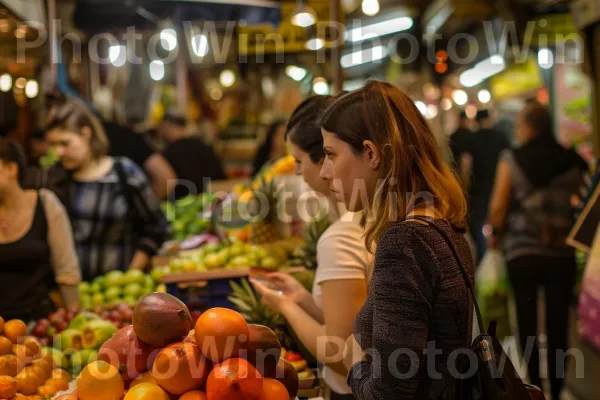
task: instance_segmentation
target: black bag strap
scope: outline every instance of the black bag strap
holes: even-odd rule
[[[426,223],[435,229],[442,237],[450,249],[461,271],[463,278],[472,298],[476,313],[478,325],[481,334],[485,332],[482,316],[475,294],[473,286],[463,263],[460,258],[456,249],[452,241],[447,234],[438,225],[431,221],[431,218],[423,216],[412,216],[411,219],[415,219]]]

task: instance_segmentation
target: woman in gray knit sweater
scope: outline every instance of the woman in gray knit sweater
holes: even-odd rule
[[[350,211],[364,211],[366,218],[366,244],[370,248],[376,247],[374,268],[367,299],[354,324],[353,364],[348,377],[348,383],[357,399],[438,399],[447,390],[453,388],[453,351],[468,347],[471,342],[472,316],[472,301],[467,294],[467,287],[450,247],[431,224],[435,224],[449,236],[471,278],[474,267],[469,247],[462,234],[465,226],[466,207],[462,189],[449,168],[443,161],[437,141],[426,121],[412,101],[403,91],[387,83],[371,81],[362,88],[340,97],[324,113],[320,120],[326,158],[321,171],[322,177],[329,180],[331,189]],[[428,222],[416,220],[416,216],[426,218]]]

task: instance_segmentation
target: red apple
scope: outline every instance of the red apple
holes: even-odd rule
[[[46,327],[44,325],[40,325],[40,323],[37,323],[32,332],[33,336],[35,336],[39,338],[45,337],[47,334],[49,327],[50,326]]]
[[[56,324],[56,328],[58,332],[61,332],[67,329],[68,327],[68,322],[67,322],[63,320],[62,321]]]

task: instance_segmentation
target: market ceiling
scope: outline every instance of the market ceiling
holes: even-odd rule
[[[218,22],[245,20],[250,24],[265,23],[277,24],[280,19],[279,1],[266,0],[212,0],[208,1],[198,0],[75,0],[74,25],[87,32],[102,32],[134,26],[141,28],[155,29],[158,22],[163,19],[208,20]]]

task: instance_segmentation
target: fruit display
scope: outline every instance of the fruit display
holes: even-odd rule
[[[165,274],[201,271],[201,272],[219,269],[230,269],[256,267],[268,270],[275,270],[287,265],[291,256],[297,248],[304,243],[298,238],[290,238],[263,245],[253,245],[246,243],[237,242],[230,244],[209,244],[199,249],[182,253],[177,257],[172,258],[167,266],[157,267],[151,274],[157,279],[161,279]]]
[[[22,320],[10,320],[5,322],[0,316],[0,399],[9,399],[13,400],[24,399],[46,399],[50,398],[60,391],[67,389],[71,380],[70,374],[59,367],[50,353],[43,348],[37,338],[27,335],[27,326]]]
[[[327,229],[330,225],[329,219],[324,216],[315,219],[309,223],[303,234],[305,245],[296,249],[290,261],[290,265],[295,265],[302,266],[310,270],[315,270],[317,267],[317,247],[318,241],[321,236]]]
[[[269,181],[262,179],[256,189],[253,189],[252,200],[257,209],[253,211],[253,215],[257,216],[255,221],[252,221],[250,235],[249,239],[252,244],[260,244],[271,243],[280,240],[282,236],[279,224],[278,211],[279,190],[276,180],[273,179]]]
[[[211,225],[211,210],[218,198],[212,193],[203,193],[196,196],[188,196],[173,202],[166,202],[162,204],[163,211],[171,225],[174,240],[178,242],[182,242],[193,236],[201,234],[210,229]]]
[[[96,278],[91,282],[81,282],[79,287],[80,291],[80,305],[82,309],[89,310],[96,306],[114,306],[121,303],[133,305],[142,297],[155,291],[159,282],[157,282],[149,275],[137,270],[131,270],[124,272],[117,270]]]
[[[247,200],[251,198],[253,190],[257,190],[263,180],[270,183],[274,178],[286,175],[292,175],[295,170],[295,158],[290,155],[281,158],[272,164],[268,164],[263,167],[256,176],[253,181],[248,184],[239,184],[234,187],[232,192],[242,200]]]
[[[134,310],[133,325],[121,329],[101,346],[97,360],[87,365],[80,373],[73,393],[65,394],[61,400],[167,400],[171,399],[196,400],[282,400],[295,399],[298,391],[298,375],[293,365],[282,357],[282,349],[275,333],[265,326],[249,325],[242,315],[232,310],[221,308],[213,308],[202,314],[194,325],[187,306],[168,294],[154,293],[143,297]]]

